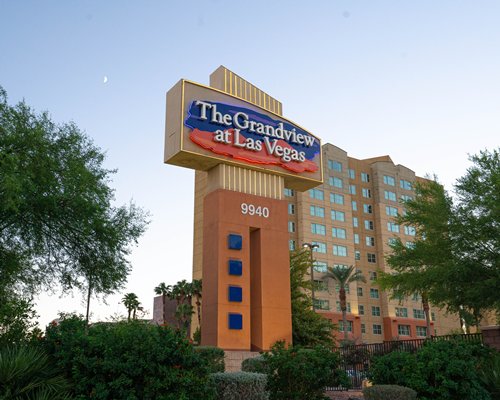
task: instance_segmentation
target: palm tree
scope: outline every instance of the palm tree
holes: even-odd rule
[[[202,287],[202,280],[200,279],[194,279],[192,283],[192,293],[195,298],[196,309],[197,309],[198,324],[201,328],[201,309]]]
[[[122,302],[125,306],[127,308],[128,314],[128,321],[130,321],[132,312],[133,312],[133,316],[135,320],[136,311],[140,308],[140,303],[138,299],[138,296],[134,293],[128,293],[123,297]]]
[[[356,270],[354,266],[347,266],[337,265],[334,267],[328,267],[328,272],[325,274],[324,279],[331,279],[336,282],[337,282],[340,287],[339,294],[340,305],[342,313],[343,323],[344,336],[344,340],[348,340],[348,334],[346,312],[347,309],[346,304],[346,294],[345,287],[354,282],[366,282],[365,278],[360,271]]]
[[[194,312],[194,308],[191,304],[183,303],[178,306],[176,310],[175,315],[181,327],[182,327],[186,332],[188,327],[191,320],[192,315]]]
[[[163,314],[163,324],[166,324],[166,302],[167,298],[169,298],[172,292],[172,287],[171,285],[167,285],[163,282],[154,288],[155,294],[160,295],[162,296]]]

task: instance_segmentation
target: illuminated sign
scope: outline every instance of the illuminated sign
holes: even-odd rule
[[[316,172],[319,166],[312,160],[320,151],[319,141],[314,137],[300,128],[288,122],[284,122],[253,110],[232,105],[199,100],[195,100],[191,103],[185,123],[187,127],[191,128],[190,139],[195,143],[218,154],[226,155],[238,160],[267,165],[279,165],[285,169],[294,172]]]
[[[284,177],[286,186],[300,190],[306,190],[322,183],[321,152],[321,140],[296,124],[283,117],[249,102],[216,89],[197,84],[186,80],[182,80],[167,93],[167,104],[165,162],[198,170],[208,170],[221,163],[236,165],[269,173],[273,173]]]

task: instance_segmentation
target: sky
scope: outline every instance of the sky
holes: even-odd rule
[[[151,224],[130,256],[132,271],[124,290],[103,300],[91,300],[92,321],[103,320],[126,312],[120,301],[125,293],[135,292],[151,317],[155,287],[161,282],[173,284],[182,279],[191,280],[192,256],[194,171],[163,164],[166,91],[182,77],[208,85],[208,76],[222,64],[282,102],[284,115],[321,138],[347,151],[350,156],[361,159],[389,154],[396,164],[403,164],[421,176],[434,173],[449,191],[456,179],[467,171],[469,154],[498,147],[500,135],[500,1],[469,0],[357,1],[224,1],[151,1],[28,1],[0,0],[0,84],[7,92],[11,105],[23,99],[37,111],[48,111],[55,122],[75,122],[107,155],[105,167],[118,169],[112,180],[117,206],[133,201],[151,213]],[[42,328],[60,312],[85,312],[83,295],[77,292],[62,296],[56,287],[53,293],[43,293],[35,300]]]

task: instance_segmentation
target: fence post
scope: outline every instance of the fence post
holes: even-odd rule
[[[483,327],[481,328],[483,339],[483,343],[488,346],[495,349],[500,351],[500,326],[498,325],[493,325],[495,326],[491,326]]]

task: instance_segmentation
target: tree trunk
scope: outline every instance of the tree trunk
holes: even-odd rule
[[[91,286],[91,278],[88,278],[88,287],[87,302],[86,313],[86,317],[85,322],[86,320],[86,326],[85,331],[87,332],[88,329],[89,319],[90,301],[92,289]]]
[[[339,293],[341,311],[342,311],[343,324],[344,336],[344,340],[347,341],[348,339],[347,319],[346,314],[346,295],[345,288],[341,286]]]
[[[133,320],[136,320],[136,314],[137,308],[134,308],[133,311]]]
[[[427,295],[422,294],[422,304],[426,320],[426,328],[427,332],[426,333],[426,337],[428,338],[432,337],[431,332],[430,316],[429,309],[430,309],[428,300]]]
[[[131,308],[128,308],[128,322],[130,322],[131,318],[131,310],[132,312]]]

